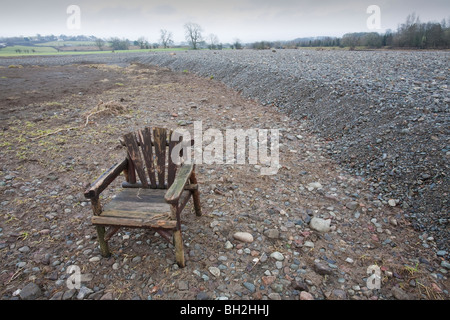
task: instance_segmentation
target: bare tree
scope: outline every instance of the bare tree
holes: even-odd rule
[[[165,48],[168,48],[172,43],[173,45],[173,41],[172,37],[173,37],[172,33],[165,29],[161,29],[160,32],[161,35],[160,38],[161,45]]]
[[[138,41],[136,41],[140,48],[141,49],[148,49],[149,47],[149,43],[145,37],[141,37],[136,40]]]
[[[203,30],[200,25],[190,22],[184,25],[185,31],[185,36],[186,40],[190,43],[194,50],[196,50],[198,45],[202,40],[202,35],[201,33]]]
[[[105,44],[105,41],[103,39],[99,38],[98,37],[95,41],[96,46],[98,47],[100,51],[102,51]]]
[[[234,43],[232,45],[233,48],[237,50],[239,50],[243,48],[242,44],[240,39],[236,38],[235,37]]]
[[[213,50],[218,48],[219,41],[218,37],[214,34],[209,34],[208,37],[209,45],[209,49]]]

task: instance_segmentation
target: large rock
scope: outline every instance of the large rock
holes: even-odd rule
[[[237,232],[233,235],[234,239],[244,242],[249,243],[253,242],[253,237],[250,233],[246,232]]]
[[[319,262],[317,262],[314,264],[314,268],[315,272],[321,275],[328,275],[332,274],[332,269],[327,266]]]
[[[20,294],[21,299],[26,300],[34,300],[41,296],[42,294],[42,292],[38,285],[34,283],[29,283],[21,290],[19,296]]]
[[[330,230],[331,220],[329,219],[325,220],[320,218],[314,217],[313,217],[310,222],[310,225],[311,229],[321,232],[329,232]]]
[[[351,202],[347,202],[345,205],[348,209],[353,210],[357,210],[355,209],[359,208],[359,203],[355,201],[349,201]]]
[[[274,252],[269,256],[271,257],[278,261],[283,261],[284,259],[284,258],[283,254],[277,251],[275,252]]]
[[[300,294],[300,300],[314,300],[314,297],[309,292],[303,291]]]
[[[402,290],[401,288],[397,287],[393,287],[391,290],[392,295],[398,300],[410,300],[410,298],[407,293]]]
[[[265,231],[264,230],[264,235],[269,238],[272,239],[278,239],[279,237],[279,231],[276,229],[269,229]]]

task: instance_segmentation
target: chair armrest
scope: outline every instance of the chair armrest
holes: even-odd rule
[[[84,192],[84,196],[88,199],[92,199],[98,197],[103,190],[106,189],[109,184],[114,181],[127,166],[129,161],[126,159],[121,162],[115,165],[110,168],[104,173]]]
[[[174,204],[177,203],[181,195],[185,188],[185,186],[189,179],[194,169],[194,164],[188,164],[190,165],[183,164],[177,171],[177,173],[173,183],[166,193],[165,196],[165,201],[170,204]]]

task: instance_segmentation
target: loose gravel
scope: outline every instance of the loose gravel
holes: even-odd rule
[[[424,231],[435,237],[439,250],[449,250],[448,213],[449,168],[448,161],[450,154],[449,129],[449,52],[383,51],[351,51],[275,50],[258,51],[242,50],[238,51],[179,51],[171,53],[120,53],[99,55],[0,59],[0,65],[58,65],[78,63],[110,63],[119,64],[138,63],[162,66],[178,71],[192,73],[218,80],[239,91],[245,96],[257,100],[264,105],[273,105],[296,118],[305,120],[312,130],[329,141],[327,151],[352,173],[370,181],[372,192],[377,193],[380,202],[403,207],[406,216],[417,230]]]

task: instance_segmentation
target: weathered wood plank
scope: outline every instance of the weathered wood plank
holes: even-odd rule
[[[151,188],[156,188],[157,186],[156,178],[155,173],[155,168],[153,156],[152,145],[151,132],[151,128],[148,127],[138,132],[140,145],[142,150],[147,170],[150,180],[150,184]]]
[[[127,152],[128,166],[127,165],[128,169],[127,179],[126,181],[132,184],[134,184],[137,182],[136,179],[136,175],[135,166],[129,154]]]
[[[169,141],[168,160],[168,179],[167,185],[169,189],[175,178],[176,173],[177,169],[177,165],[173,162],[172,156],[172,152],[173,148],[177,145],[178,142],[174,141],[171,140],[172,132],[173,131],[170,131],[169,136]]]
[[[148,183],[144,169],[144,164],[142,160],[134,133],[130,133],[123,136],[124,140],[128,150],[128,153],[133,162],[135,166],[136,171],[144,187],[148,187]]]
[[[89,199],[92,199],[99,196],[100,194],[109,184],[115,180],[126,167],[128,161],[126,159],[121,162],[113,166],[100,176],[84,193],[84,196]]]
[[[134,183],[136,184],[131,184],[127,182],[123,182],[122,184],[122,188],[130,189],[142,189],[143,187],[143,186],[140,182]],[[198,189],[198,185],[196,184],[189,184],[185,186],[185,190],[194,190]]]
[[[179,168],[174,182],[165,195],[165,200],[169,203],[173,203],[177,202],[181,195],[185,187],[185,186],[189,179],[194,169],[194,164],[189,164],[191,165],[183,165]]]
[[[116,195],[113,201],[121,200],[121,201],[144,202],[150,201],[153,202],[164,202],[164,196],[167,190],[154,189],[146,188],[142,189],[134,188],[126,188]]]
[[[164,208],[158,207],[160,208],[153,208],[152,212],[147,212],[140,210],[122,210],[118,209],[106,210],[101,214],[102,217],[121,218],[145,219],[147,220],[158,219],[165,219],[170,220],[170,208]]]
[[[136,228],[153,228],[172,229],[176,228],[177,222],[173,220],[149,220],[133,218],[117,218],[113,217],[93,216],[91,220],[94,225],[109,226],[116,226]]]
[[[166,157],[166,144],[167,134],[166,129],[162,128],[153,128],[153,135],[155,147],[155,154],[157,166],[156,171],[158,178],[158,183],[157,187],[160,189],[165,189],[165,179]]]
[[[149,217],[154,214],[170,214],[170,206],[164,199],[165,190],[155,189],[125,189],[118,194],[115,198],[106,205],[103,211],[103,216],[114,216],[127,215],[129,216],[134,215],[143,217],[145,216]]]

